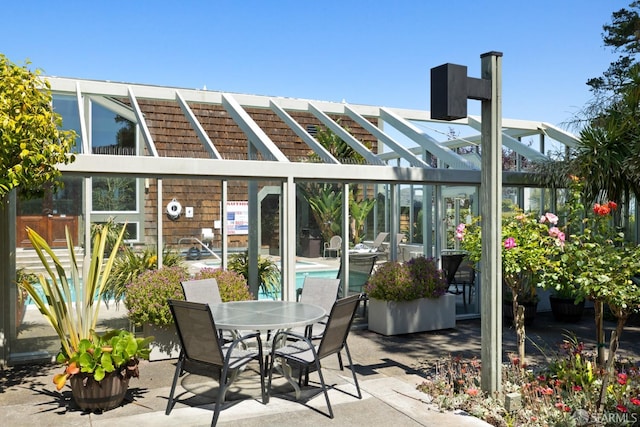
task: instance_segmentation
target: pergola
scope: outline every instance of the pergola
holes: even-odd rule
[[[428,111],[289,98],[229,93],[213,91],[55,77],[46,77],[54,94],[73,96],[77,101],[80,124],[79,138],[81,149],[73,163],[59,166],[64,175],[85,177],[112,176],[157,179],[157,242],[163,242],[164,201],[162,195],[162,179],[211,179],[223,182],[222,200],[226,200],[227,181],[246,180],[249,184],[249,217],[255,219],[258,214],[256,206],[257,179],[281,182],[281,261],[283,299],[295,299],[295,235],[296,184],[301,181],[331,182],[343,184],[343,234],[348,230],[348,188],[350,184],[388,185],[391,205],[397,207],[400,199],[399,185],[423,186],[423,206],[430,206],[432,198],[438,203],[440,186],[480,186],[479,150],[462,155],[456,152],[456,148],[479,145],[481,119],[473,116],[451,122],[432,120]],[[146,148],[137,155],[128,156],[92,154],[88,118],[86,107],[88,100],[106,105],[117,105],[119,100],[125,100],[136,124],[138,138]],[[184,117],[208,154],[208,158],[175,157],[160,154],[139,103],[146,100],[177,102]],[[578,141],[574,136],[550,124],[534,121],[502,119],[502,140],[505,147],[523,158],[533,160],[545,158],[545,144],[552,142],[571,147]],[[218,141],[207,132],[192,109],[193,104],[208,104],[223,108],[246,136],[246,159],[225,158],[217,148]],[[320,162],[297,161],[287,157],[246,110],[261,109],[270,111],[319,157]],[[308,113],[337,135],[365,159],[363,164],[341,163],[316,140],[311,132],[292,117],[297,112]],[[15,210],[5,210],[0,222],[1,233],[6,236],[0,247],[0,259],[6,268],[3,283],[10,283],[15,270]],[[377,151],[371,151],[330,116],[346,116],[378,140]],[[439,250],[440,236],[431,237],[431,227],[440,219],[433,217],[427,208],[423,224],[424,248]],[[529,173],[519,171],[505,171],[502,178],[505,186],[533,186]],[[390,259],[396,259],[396,240],[399,224],[396,208],[390,212]],[[258,258],[257,234],[249,232],[249,259]],[[89,247],[91,209],[87,206],[85,210],[85,247]],[[227,259],[226,228],[222,227],[222,259],[224,268]],[[450,135],[436,129],[451,126],[461,129],[464,136]],[[532,147],[521,140],[532,137],[539,138],[538,148]],[[7,308],[10,297],[9,286],[4,286],[2,292]],[[343,237],[343,254],[348,253],[348,238]],[[258,273],[254,264],[250,269],[250,281]],[[348,269],[348,255],[343,261]],[[162,250],[158,250],[161,265]]]
[[[80,110],[81,137],[83,153],[77,155],[75,162],[60,167],[63,173],[87,176],[111,175],[162,178],[208,178],[224,180],[247,179],[273,180],[282,182],[283,243],[282,260],[284,293],[291,299],[295,292],[288,279],[294,276],[295,244],[295,223],[290,216],[295,211],[294,188],[298,180],[321,180],[325,182],[391,184],[391,201],[398,199],[394,189],[399,184],[430,185],[480,185],[480,165],[473,158],[476,154],[465,156],[455,153],[455,148],[479,144],[480,118],[473,116],[445,124],[467,125],[472,133],[462,138],[437,140],[420,126],[446,123],[432,120],[428,111],[412,110],[341,103],[195,90],[53,77],[48,79],[53,93],[72,94],[77,97],[79,107],[84,105],[83,98],[102,99],[127,98],[130,102],[148,155],[128,156],[92,155],[89,146],[86,125]],[[188,162],[160,156],[139,103],[143,99],[177,102],[201,143],[211,156],[207,159],[190,158]],[[209,136],[190,107],[190,103],[221,104],[247,137],[247,158],[257,158],[251,153],[258,152],[260,160],[223,159],[216,147],[216,141]],[[520,141],[525,137],[540,136],[540,148],[544,151],[545,139],[551,139],[568,146],[575,145],[575,137],[547,123],[503,119],[503,146],[523,157],[532,160],[544,158],[544,153]],[[247,112],[248,108],[270,109],[305,143],[322,159],[322,163],[297,162],[289,160]],[[364,157],[365,164],[343,164],[322,147],[312,135],[292,118],[290,113],[297,111],[310,113]],[[371,152],[328,115],[347,115],[379,141],[379,152]],[[503,179],[505,185],[530,185],[526,172],[504,172]],[[398,223],[392,219],[390,236],[396,236]],[[249,251],[257,253],[257,243],[250,240]],[[433,157],[438,159],[438,167],[431,167],[428,160]],[[345,222],[348,217],[348,203],[343,203]],[[158,226],[158,242],[162,242],[162,227]],[[159,196],[158,212],[162,212],[163,200]],[[371,117],[377,118],[377,126],[372,123]],[[425,242],[427,248],[435,242]],[[158,215],[160,225],[164,216]],[[397,245],[390,244],[392,252]]]

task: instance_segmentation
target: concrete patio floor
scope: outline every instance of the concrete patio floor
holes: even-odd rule
[[[268,405],[260,404],[259,380],[256,372],[257,364],[243,373],[230,389],[218,423],[224,426],[293,425],[336,426],[392,425],[397,426],[488,425],[477,419],[463,414],[442,413],[429,402],[430,397],[416,390],[416,385],[425,380],[420,368],[425,363],[454,354],[480,357],[480,320],[458,321],[455,329],[390,337],[375,334],[356,324],[348,340],[363,395],[363,400],[357,400],[349,369],[340,372],[336,357],[327,358],[323,369],[328,383],[336,387],[329,393],[336,418],[332,420],[326,416],[326,405],[316,375],[312,374],[310,384],[299,401],[295,401],[291,387],[280,377],[274,378],[275,389]],[[58,393],[52,382],[52,374],[62,371],[59,366],[30,364],[5,368],[0,384],[0,421],[7,426],[35,425],[40,426],[89,426],[114,425],[159,426],[170,425],[191,426],[210,425],[217,382],[200,375],[188,374],[180,378],[176,405],[169,416],[164,414],[175,365],[174,360],[141,363],[141,378],[131,380],[127,397],[120,407],[100,414],[83,412],[74,407],[69,387]],[[527,354],[529,363],[541,363],[544,359],[541,349],[550,356],[567,331],[572,331],[590,349],[594,348],[593,311],[587,311],[581,323],[570,324],[555,322],[550,313],[539,313],[533,325],[528,328]],[[627,328],[621,337],[620,354],[633,360],[640,360],[640,327],[631,325]],[[515,335],[512,328],[505,326],[503,330],[504,361],[515,349]],[[607,337],[614,326],[613,322],[607,322]]]

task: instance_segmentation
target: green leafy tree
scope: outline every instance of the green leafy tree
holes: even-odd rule
[[[75,132],[59,130],[62,123],[61,116],[53,112],[52,99],[49,83],[39,78],[40,70],[31,71],[27,68],[28,62],[23,66],[17,66],[0,53],[0,168],[3,172],[0,178],[0,197],[3,197],[16,187],[20,187],[24,195],[31,196],[42,194],[44,183],[53,182],[54,189],[61,184],[55,179],[61,175],[56,165],[72,162],[74,158],[70,153],[75,141]]]

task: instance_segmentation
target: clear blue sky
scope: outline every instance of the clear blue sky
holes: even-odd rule
[[[602,44],[602,25],[611,22],[611,13],[629,5],[631,0],[584,0],[490,1],[474,0],[432,1],[424,0],[364,1],[244,0],[176,1],[31,1],[5,1],[1,9],[0,52],[19,65],[27,58],[47,75],[195,88],[242,93],[323,100],[416,109],[429,109],[430,68],[449,62],[468,66],[470,77],[480,77],[480,54],[490,51],[503,51],[503,117],[541,121],[559,125],[567,120],[591,98],[585,81],[601,75],[615,55]],[[470,100],[469,113],[478,114],[479,102]]]

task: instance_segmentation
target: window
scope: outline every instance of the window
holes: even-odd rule
[[[136,127],[135,123],[95,102],[92,102],[91,106],[92,110],[91,123],[91,138],[92,154],[98,154],[123,155],[136,155]]]
[[[136,198],[137,179],[133,178],[109,177],[94,177],[92,189],[92,211],[107,212],[137,211]]]

